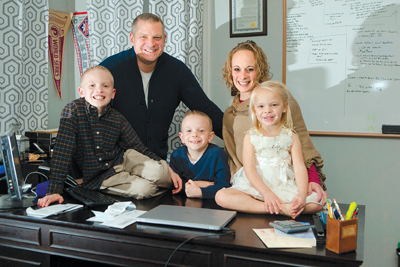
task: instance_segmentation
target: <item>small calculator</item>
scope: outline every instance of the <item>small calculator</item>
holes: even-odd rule
[[[291,233],[308,231],[308,229],[313,228],[315,228],[315,225],[306,225],[302,223],[292,220],[286,220],[284,221],[278,221],[270,222],[269,225],[277,229],[286,233]]]

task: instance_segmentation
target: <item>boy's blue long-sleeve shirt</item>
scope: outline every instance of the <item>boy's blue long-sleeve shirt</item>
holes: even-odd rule
[[[192,164],[188,156],[187,147],[185,146],[178,148],[172,153],[170,161],[170,167],[181,177],[183,185],[182,191],[184,192],[184,185],[188,180],[199,181],[205,181],[214,182],[214,185],[203,188],[201,188],[202,194],[202,198],[214,198],[217,191],[225,187],[226,188],[231,186],[230,181],[231,177],[226,152],[215,144],[209,144],[208,147],[202,156],[197,162],[196,164]]]

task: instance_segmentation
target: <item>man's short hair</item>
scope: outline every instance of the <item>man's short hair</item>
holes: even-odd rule
[[[144,13],[139,15],[133,20],[132,24],[131,29],[132,34],[135,34],[136,30],[136,27],[139,20],[148,21],[155,23],[160,22],[162,25],[164,35],[165,33],[165,26],[163,22],[160,17],[151,13]]]
[[[203,112],[196,110],[191,110],[187,112],[183,118],[181,124],[181,129],[182,131],[182,126],[185,119],[190,116],[195,115],[204,117],[209,123],[210,131],[212,131],[213,130],[212,121],[208,115]]]

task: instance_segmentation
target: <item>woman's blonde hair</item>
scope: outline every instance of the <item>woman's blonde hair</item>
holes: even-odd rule
[[[259,85],[258,84],[271,79],[272,75],[270,72],[270,66],[267,61],[267,57],[263,51],[254,41],[248,40],[248,41],[240,43],[230,51],[224,66],[222,70],[223,80],[225,81],[227,88],[231,91],[231,95],[234,96],[239,92],[235,86],[233,81],[232,72],[232,60],[233,56],[237,51],[244,50],[248,50],[254,53],[256,64],[256,69],[257,73],[255,82],[255,86]]]
[[[287,103],[287,110],[282,116],[280,124],[282,126],[289,129],[294,130],[290,107],[288,103],[289,94],[286,86],[282,83],[278,81],[267,81],[262,83],[255,87],[250,98],[250,103],[249,107],[251,115],[252,121],[252,127],[253,127],[260,131],[261,125],[256,116],[256,112],[254,106],[254,102],[258,92],[262,90],[268,90],[276,93],[281,96],[284,103]]]

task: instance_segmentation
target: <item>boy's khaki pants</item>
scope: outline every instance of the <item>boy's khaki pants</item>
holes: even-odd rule
[[[165,160],[158,161],[150,158],[133,149],[130,149],[124,152],[124,159],[123,163],[116,166],[114,168],[117,173],[109,178],[103,181],[101,188],[104,192],[127,197],[132,197],[136,199],[141,199],[150,198],[161,194],[171,188],[172,184],[169,171],[168,166]]]

